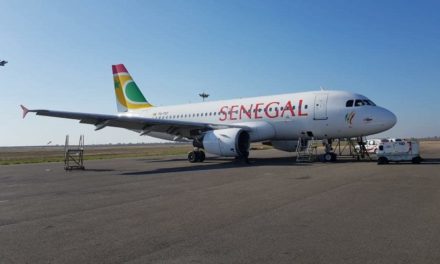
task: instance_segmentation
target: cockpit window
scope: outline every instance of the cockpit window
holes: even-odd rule
[[[356,100],[355,102],[355,106],[358,107],[359,106],[363,106],[364,104],[363,100]]]
[[[365,106],[366,105],[371,105],[369,101],[370,100],[363,100]]]
[[[376,104],[370,100],[366,100],[371,104],[369,105],[376,106]]]
[[[353,105],[354,100],[348,100],[346,103],[346,107],[352,107]]]

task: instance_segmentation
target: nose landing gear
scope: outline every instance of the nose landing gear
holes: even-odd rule
[[[337,156],[336,154],[332,152],[328,152],[328,153],[323,154],[322,158],[323,162],[335,162],[337,160]]]
[[[330,139],[324,139],[323,142],[323,144],[325,148],[325,154],[323,154],[322,159],[323,162],[334,162],[337,160],[337,156],[333,151],[332,144],[332,140]]]

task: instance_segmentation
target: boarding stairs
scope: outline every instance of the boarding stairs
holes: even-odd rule
[[[65,156],[64,161],[65,165],[64,169],[67,170],[80,169],[84,170],[85,169],[83,160],[84,156],[84,135],[81,135],[79,140],[79,144],[76,146],[70,146],[69,143],[69,135],[66,135],[65,146],[64,150]]]
[[[296,162],[299,163],[307,162],[311,162],[315,161],[317,155],[317,151],[318,143],[312,138],[308,140],[305,140],[299,137],[296,150],[297,154]]]

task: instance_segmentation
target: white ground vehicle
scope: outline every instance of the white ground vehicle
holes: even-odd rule
[[[370,139],[365,142],[365,149],[366,149],[368,153],[372,153],[376,154],[378,150],[380,144],[382,143],[389,142],[389,140],[385,139]],[[356,148],[359,152],[360,149],[360,146],[358,145],[357,144]]]
[[[413,140],[409,141],[405,141],[389,142],[380,143],[377,153],[378,160],[378,164],[386,164],[391,161],[395,162],[406,161],[410,161],[413,163],[420,163],[422,159],[421,159],[420,155],[419,144],[418,142]]]

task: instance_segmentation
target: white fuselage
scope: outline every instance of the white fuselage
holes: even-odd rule
[[[339,91],[316,91],[312,92],[306,92],[228,100],[150,108],[141,112],[130,113],[126,115],[136,115],[156,119],[190,121],[214,124],[244,124],[262,130],[261,136],[251,136],[251,141],[272,140],[295,140],[300,137],[329,138],[345,138],[365,136],[378,133],[389,129],[394,126],[397,120],[395,115],[387,109],[375,105],[367,97],[354,93]],[[172,140],[175,136],[164,133],[151,132],[146,134],[155,137]],[[265,133],[266,127],[270,127],[271,133]]]

